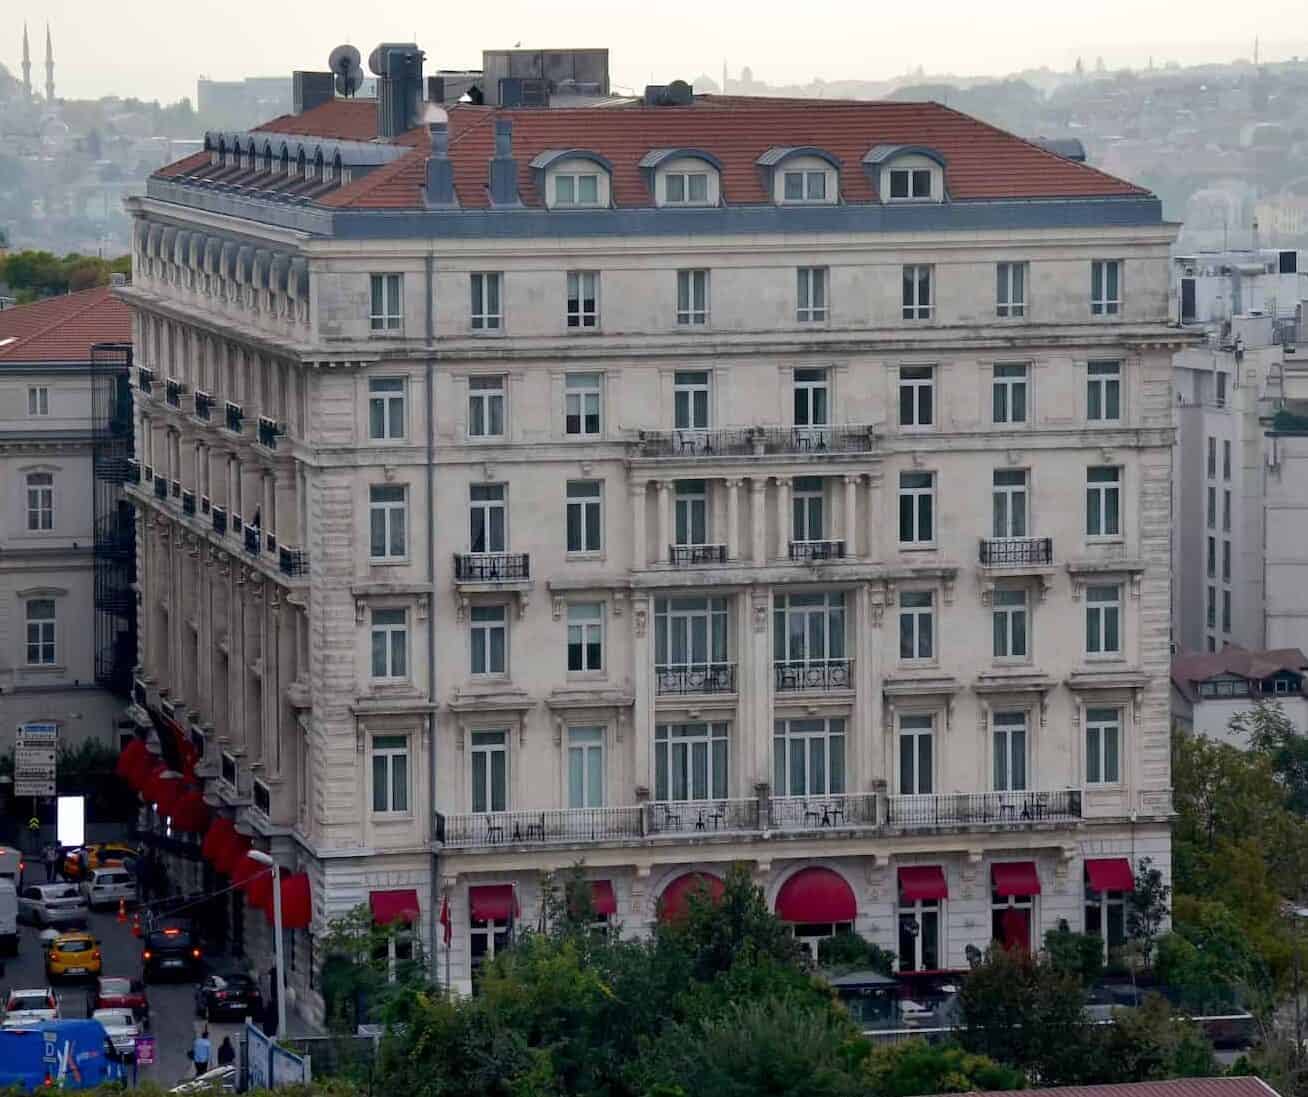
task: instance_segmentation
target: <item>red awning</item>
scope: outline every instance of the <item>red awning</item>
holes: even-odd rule
[[[154,804],[159,815],[164,816],[171,816],[182,791],[181,781],[177,778],[165,776],[166,769],[160,768],[148,782],[144,791],[147,801]]]
[[[508,884],[470,887],[469,892],[470,914],[473,921],[489,921],[506,922],[518,916],[516,900],[513,886]]]
[[[827,868],[815,866],[803,869],[787,879],[780,890],[776,902],[776,914],[783,921],[800,924],[852,922],[856,918],[857,906],[853,891],[843,877]]]
[[[1096,892],[1117,891],[1133,891],[1135,886],[1134,877],[1129,859],[1122,858],[1086,859],[1085,864],[1085,871],[1091,889]]]
[[[308,875],[302,872],[281,877],[282,926],[287,929],[307,929],[312,921],[311,887]],[[271,901],[265,911],[270,924],[273,920],[273,906]]]
[[[209,826],[211,816],[209,809],[204,803],[202,795],[198,789],[191,788],[184,792],[175,805],[172,814],[172,824],[174,829],[186,833],[198,834],[205,833]]]
[[[273,872],[266,871],[251,879],[246,890],[247,903],[253,908],[269,912],[273,911]]]
[[[591,900],[594,913],[598,915],[614,915],[617,911],[616,898],[612,882],[608,880],[592,881],[591,888]]]
[[[243,862],[251,846],[249,839],[238,832],[233,832],[221,849],[214,862],[214,867],[228,877],[232,878],[239,864]]]
[[[691,872],[676,878],[664,890],[658,904],[659,920],[665,922],[674,922],[686,917],[690,909],[690,897],[702,889],[712,903],[718,903],[725,889],[720,878],[709,873]]]
[[[216,866],[227,843],[235,833],[234,821],[222,816],[217,816],[212,822],[205,834],[201,847],[201,853],[210,863]]]
[[[143,740],[134,738],[123,749],[116,764],[115,769],[117,776],[130,782],[138,769],[144,766],[149,757],[149,753]]]
[[[991,866],[992,885],[996,894],[1002,897],[1026,897],[1041,894],[1041,887],[1035,863],[1030,861],[996,863]]]
[[[374,923],[383,926],[399,921],[413,922],[419,919],[420,907],[416,890],[412,889],[397,889],[384,891],[371,891],[369,899]]]
[[[247,851],[233,867],[230,874],[232,885],[246,891],[248,895],[255,885],[259,876],[269,872],[268,866],[248,856],[248,846]]]
[[[901,899],[906,902],[915,902],[923,900],[943,900],[948,898],[948,887],[942,866],[930,865],[928,866],[903,866],[898,869],[899,890]]]

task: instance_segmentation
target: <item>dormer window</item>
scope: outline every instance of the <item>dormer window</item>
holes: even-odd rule
[[[547,207],[553,209],[602,208],[610,206],[610,183],[612,168],[608,160],[598,154],[579,149],[546,150],[533,159],[530,165],[536,174],[536,186]]]
[[[863,163],[881,201],[885,203],[918,202],[942,202],[946,200],[945,177],[946,162],[943,157],[933,149],[919,146],[879,145],[873,147],[863,158]]]
[[[893,199],[929,199],[932,194],[932,172],[927,169],[891,168],[889,172],[889,197]]]
[[[810,171],[806,172],[788,171],[784,173],[784,197],[786,201],[806,201],[821,202],[826,200],[827,188],[827,173],[823,171]]]
[[[681,207],[692,206],[715,206],[719,204],[720,190],[720,163],[714,155],[706,151],[693,148],[662,148],[652,150],[641,159],[640,164],[656,205]]]
[[[704,172],[671,172],[664,175],[664,203],[671,205],[683,205],[687,204],[702,205],[707,202],[708,188],[708,174]]]
[[[836,204],[839,200],[839,176],[840,162],[835,156],[820,149],[808,147],[772,147],[755,161],[763,170],[766,178],[770,175],[773,201],[778,204]]]
[[[598,204],[599,186],[599,176],[593,172],[586,174],[558,174],[554,176],[554,204],[558,206],[593,206]]]

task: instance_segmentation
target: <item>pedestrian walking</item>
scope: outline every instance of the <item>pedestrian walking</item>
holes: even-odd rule
[[[236,1056],[236,1051],[229,1035],[224,1037],[217,1051],[217,1060],[219,1067],[224,1066],[234,1063]]]
[[[59,858],[58,848],[52,843],[47,843],[43,851],[42,855],[46,871],[46,883],[54,883],[56,879],[56,871]]]
[[[205,1073],[209,1068],[209,1063],[211,1055],[211,1045],[209,1031],[207,1027],[195,1038],[192,1049],[191,1056],[197,1076]]]

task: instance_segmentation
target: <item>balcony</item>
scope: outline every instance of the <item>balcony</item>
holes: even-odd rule
[[[166,500],[168,496],[168,481],[162,476],[156,476],[154,480],[154,493],[155,497],[161,500]]]
[[[598,808],[436,815],[436,840],[449,849],[468,849],[489,848],[511,844],[541,844],[633,839],[645,836],[645,811],[639,807]]]
[[[194,516],[196,513],[196,496],[194,492],[187,490],[182,492],[181,497],[181,508],[184,515]]]
[[[455,581],[461,583],[487,583],[522,582],[530,580],[530,556],[524,553],[465,553],[454,555]]]
[[[228,518],[226,508],[216,505],[211,508],[211,515],[212,527],[215,532],[220,535],[225,535],[228,527]]]
[[[142,469],[139,461],[129,457],[126,461],[126,482],[134,484],[140,484],[142,476]]]
[[[155,374],[154,370],[140,365],[137,372],[138,378],[138,387],[141,392],[147,395],[151,394],[153,390],[155,379]]]
[[[291,577],[305,576],[309,574],[309,555],[307,550],[286,546],[281,546],[279,553],[279,568],[282,573]]]
[[[142,478],[144,482],[148,484],[154,480],[154,470],[152,465],[148,464],[142,464]]]
[[[201,514],[209,514],[211,507],[211,499],[207,496],[201,496],[199,500]]]
[[[805,540],[789,542],[789,560],[801,562],[815,562],[842,559],[846,556],[846,545],[844,540]]]
[[[261,548],[261,532],[259,526],[248,525],[244,525],[243,536],[244,551],[251,555],[258,555]]]
[[[707,664],[676,666],[659,666],[655,668],[655,678],[656,694],[660,696],[675,696],[705,694],[734,694],[736,690],[736,665],[731,663],[713,663]]]
[[[244,421],[244,411],[241,405],[228,401],[225,406],[225,424],[227,430],[237,434],[242,432]]]
[[[278,437],[285,433],[285,427],[277,421],[261,415],[257,422],[257,437],[259,444],[269,449],[276,449]]]
[[[185,384],[179,380],[171,378],[167,378],[165,384],[165,399],[167,404],[175,408],[181,408],[181,397],[186,390]]]
[[[807,796],[773,797],[769,804],[769,824],[772,829],[790,831],[877,827],[881,823],[877,794],[833,794],[826,796]]]
[[[1048,566],[1052,564],[1052,538],[1016,538],[1012,539],[981,539],[979,543],[979,562],[982,567],[993,568],[1016,568],[1034,566]]]
[[[170,483],[171,495],[175,498],[181,497],[182,491],[181,484],[179,480],[173,479]]]
[[[721,564],[725,564],[727,560],[727,550],[725,544],[699,544],[697,545],[669,545],[669,563],[675,567]]]
[[[721,832],[755,831],[759,830],[760,802],[755,798],[695,801],[660,801],[649,804],[649,831],[654,834],[688,834],[698,836]]]
[[[197,418],[206,421],[211,420],[212,409],[214,402],[214,397],[210,394],[198,389],[194,392],[194,413]]]
[[[774,688],[777,693],[810,692],[823,692],[841,690],[850,690],[854,688],[854,661],[841,659],[798,663],[774,663]]]
[[[1078,788],[1055,791],[1037,792],[1033,791],[903,796],[893,796],[888,799],[887,825],[907,829],[967,826],[1020,826],[1082,819],[1082,793]]]
[[[836,426],[761,426],[720,430],[678,429],[670,431],[640,431],[637,443],[639,457],[684,457],[752,456],[798,454],[864,453],[875,449],[877,437],[874,425],[850,425]]]

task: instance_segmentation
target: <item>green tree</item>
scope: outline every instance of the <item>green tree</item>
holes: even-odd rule
[[[1300,817],[1308,816],[1308,738],[1297,731],[1278,701],[1259,700],[1253,708],[1237,714],[1229,723],[1230,730],[1248,741],[1252,749],[1266,757],[1275,776],[1285,790],[1285,806]]]
[[[887,976],[893,975],[896,961],[895,954],[854,933],[844,933],[819,941],[818,960],[820,968],[834,970],[871,970]]]
[[[1021,1071],[1002,1065],[985,1056],[970,1053],[953,1044],[929,1044],[922,1040],[915,1039],[877,1048],[867,1059],[864,1066],[864,1076],[870,1090],[879,1097],[916,1097],[920,1095],[1022,1089],[1026,1082]]]
[[[1154,866],[1151,858],[1142,858],[1138,865],[1134,877],[1134,888],[1127,901],[1126,908],[1125,928],[1127,936],[1137,947],[1147,967],[1151,963],[1155,942],[1169,913],[1168,903],[1172,890],[1170,886],[1164,883],[1161,871]]]
[[[1160,980],[1179,995],[1182,1006],[1192,1012],[1228,1008],[1239,1003],[1256,1007],[1266,1000],[1271,990],[1271,981],[1266,963],[1236,914],[1222,902],[1185,896],[1176,903],[1176,919],[1173,931],[1160,938],[1158,945],[1157,973]]]
[[[1074,976],[1082,986],[1088,987],[1101,975],[1104,967],[1102,938],[1072,932],[1064,927],[1045,932],[1044,948],[1050,967],[1057,973]]]
[[[410,992],[427,987],[427,977],[420,941],[405,923],[377,926],[367,905],[360,905],[341,917],[330,921],[322,944],[323,952],[322,991],[326,1004],[328,1026],[335,1032],[353,1032],[359,1023],[389,1019],[407,1000]],[[397,938],[403,938],[408,948],[400,951],[393,948]],[[392,959],[405,950],[409,959]]]
[[[1220,1072],[1215,1061],[1211,1044],[1194,1022],[1177,1015],[1163,997],[1150,994],[1139,1008],[1114,1011],[1114,1023],[1105,1030],[1102,1063],[1107,1073],[1096,1080],[1103,1082],[1139,1082],[1181,1077],[1209,1077]]]

